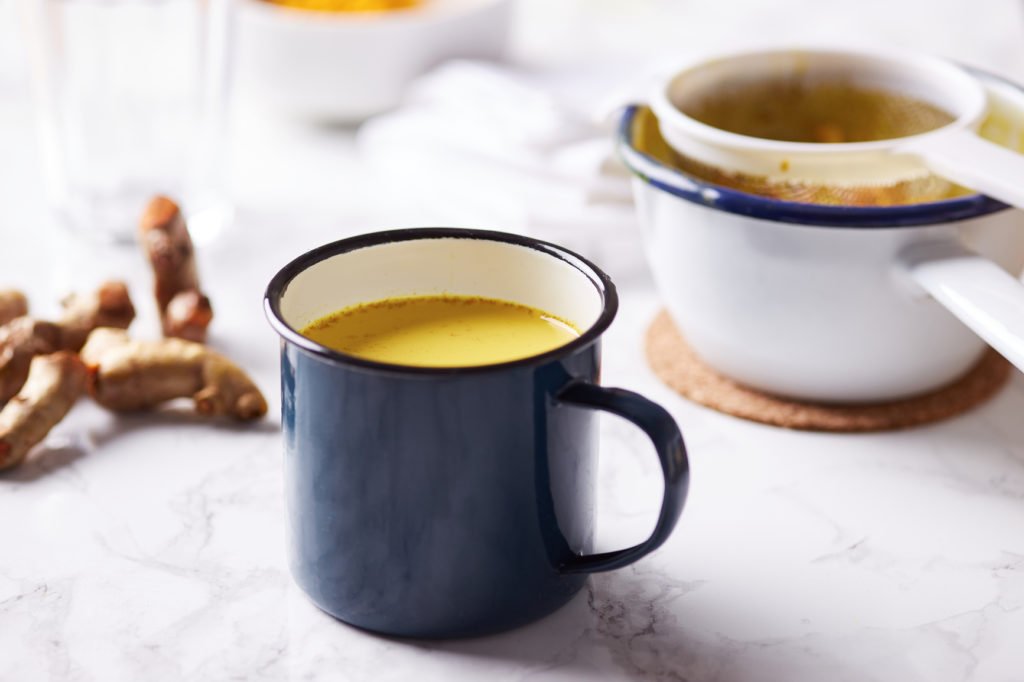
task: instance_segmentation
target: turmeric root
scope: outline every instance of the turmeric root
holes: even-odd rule
[[[31,362],[35,356],[56,351],[59,346],[61,333],[59,327],[55,324],[26,317],[19,317],[0,327],[0,408],[18,393],[28,376]]]
[[[183,215],[175,202],[163,196],[157,196],[149,203],[140,221],[139,232],[140,241],[154,271],[155,283],[155,296],[165,336],[183,338],[201,343],[205,340],[207,328],[213,315],[209,299],[201,293],[195,261],[194,247]]]
[[[0,407],[16,394],[26,380],[33,357],[61,350],[79,351],[90,331],[99,326],[126,328],[133,319],[135,313],[125,285],[120,282],[106,282],[96,291],[87,295],[72,295],[64,301],[64,312],[59,322],[55,323],[36,320],[26,316],[17,318],[0,327]]]
[[[180,292],[171,299],[163,315],[163,324],[165,336],[181,338],[201,343],[205,341],[206,329],[211,321],[213,315],[210,298],[194,289]]]
[[[32,358],[28,378],[19,392],[0,412],[0,471],[20,463],[34,446],[43,440],[48,433],[68,412],[85,389],[87,373],[85,367],[76,354],[66,351]]]
[[[81,349],[91,331],[99,327],[110,327],[126,329],[135,317],[135,310],[125,284],[119,281],[110,281],[101,285],[98,290],[87,295],[73,294],[65,298],[62,302],[64,310],[59,323],[61,334],[60,349],[77,351]]]
[[[6,324],[15,318],[27,315],[28,311],[28,303],[24,294],[16,290],[0,290],[0,325]]]
[[[113,411],[131,411],[148,409],[175,398],[192,397],[197,413],[212,416],[227,415],[240,420],[250,420],[262,417],[267,411],[266,401],[251,379],[231,361],[198,343],[180,339],[169,338],[156,341],[133,340],[122,330],[101,328],[92,332],[81,352],[81,356],[89,370],[88,391],[99,404]]]

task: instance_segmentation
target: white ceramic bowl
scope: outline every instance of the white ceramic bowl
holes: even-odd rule
[[[419,75],[448,58],[497,59],[505,52],[513,0],[424,0],[422,7],[379,13],[331,13],[306,11],[279,6],[259,0],[240,0],[238,22],[238,78],[243,97],[292,116],[328,122],[354,122],[398,104],[408,83]]]
[[[980,194],[920,205],[870,208],[825,206],[776,201],[700,182],[671,168],[667,146],[657,131],[657,121],[647,108],[629,107],[623,115],[617,148],[634,175],[633,184],[649,262],[669,313],[696,352],[713,368],[744,384],[772,393],[810,400],[843,403],[898,399],[937,388],[961,376],[981,357],[987,341],[1017,365],[1024,368],[1024,289],[1017,277],[1024,265],[1024,214]],[[1024,94],[1016,85],[982,75],[995,113],[991,129],[1007,140],[1024,140]]]

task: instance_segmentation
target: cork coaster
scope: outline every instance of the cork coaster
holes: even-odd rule
[[[656,375],[671,388],[690,400],[721,412],[749,420],[792,429],[838,432],[862,432],[900,429],[943,420],[965,412],[987,401],[1003,387],[1010,374],[1010,364],[991,349],[967,374],[945,387],[921,396],[892,402],[852,406],[801,402],[771,395],[737,384],[707,367],[691,350],[665,311],[661,311],[649,327],[646,338],[647,360]]]

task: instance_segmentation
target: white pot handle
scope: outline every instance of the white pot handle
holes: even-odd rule
[[[956,241],[943,241],[918,244],[903,253],[902,258],[913,278],[938,301],[980,337],[1024,372],[1024,285],[993,262],[970,251]]]

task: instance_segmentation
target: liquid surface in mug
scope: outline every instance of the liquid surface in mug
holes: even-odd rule
[[[578,337],[580,333],[573,325],[549,313],[520,304],[482,297],[447,295],[391,298],[357,305],[334,312],[313,322],[300,331],[303,335],[329,348],[370,360],[402,365],[430,367],[466,367],[499,363],[537,355],[561,346]]]

